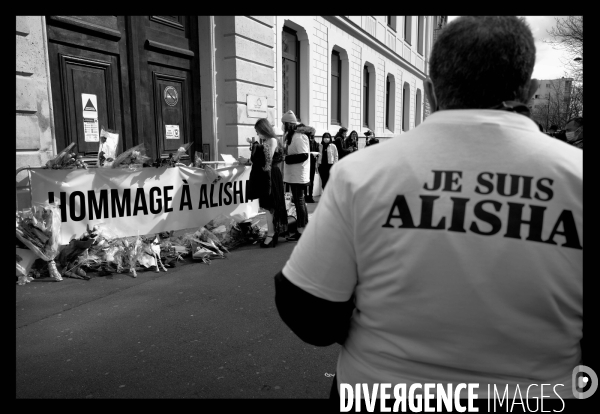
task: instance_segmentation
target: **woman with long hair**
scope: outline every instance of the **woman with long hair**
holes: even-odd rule
[[[345,140],[345,147],[348,148],[353,148],[353,152],[358,150],[358,134],[356,130],[353,130]]]
[[[254,145],[251,158],[252,164],[248,193],[248,199],[258,198],[260,207],[265,211],[267,220],[267,236],[261,244],[261,248],[276,246],[279,235],[287,232],[287,212],[285,205],[283,179],[280,167],[283,160],[283,146],[267,119],[262,117],[255,124],[255,130],[260,139],[260,143]]]
[[[337,148],[338,154],[340,160],[346,156],[354,151],[354,147],[346,148],[346,142],[347,128],[341,127],[333,138],[333,142]]]
[[[310,147],[308,137],[297,128],[298,123],[294,113],[290,110],[284,114],[281,120],[284,125],[284,137],[286,152],[284,174],[284,183],[289,184],[292,194],[292,200],[295,206],[297,215],[296,224],[296,233],[287,237],[287,241],[298,241],[308,222],[308,214],[304,196],[307,185],[310,180],[310,164],[309,157]]]
[[[338,161],[338,154],[337,147],[332,142],[331,133],[325,132],[322,136],[322,141],[319,145],[319,153],[318,157],[317,162],[318,169],[321,180],[322,189],[324,189],[329,177],[329,173],[332,165]]]

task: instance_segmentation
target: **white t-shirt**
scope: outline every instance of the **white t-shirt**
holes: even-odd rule
[[[541,133],[535,123],[523,115],[497,110],[449,110],[432,113],[419,127],[386,142],[363,149],[333,165],[329,186],[282,272],[292,283],[315,296],[337,302],[347,301],[354,292],[356,305],[348,338],[338,358],[338,383],[479,383],[479,396],[485,396],[488,383],[517,385],[535,383],[565,384],[555,390],[564,396],[571,396],[571,371],[581,360],[583,298],[582,289],[583,191],[582,150]],[[555,395],[548,386],[543,392]]]
[[[310,182],[310,159],[308,158],[301,163],[293,164],[285,164],[283,181],[287,183],[295,183],[304,184]],[[307,136],[299,133],[295,133],[292,138],[290,145],[287,148],[287,155],[299,154],[304,153],[308,154],[310,151],[309,141]]]

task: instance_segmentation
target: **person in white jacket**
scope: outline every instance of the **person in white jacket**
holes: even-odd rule
[[[310,180],[310,166],[309,155],[310,151],[309,140],[302,128],[298,128],[298,123],[294,113],[290,110],[283,115],[281,120],[284,125],[284,129],[285,133],[284,138],[286,155],[283,181],[290,187],[292,194],[292,200],[295,206],[297,215],[296,224],[296,233],[286,238],[289,241],[298,241],[302,233],[308,222],[308,213],[305,200],[304,198],[307,186]]]
[[[334,164],[339,160],[337,148],[335,145],[329,145],[333,142],[331,140],[331,136],[328,132],[324,132],[322,137],[322,141],[319,145],[319,154],[317,160],[317,166],[321,179],[322,187],[323,191],[329,178],[329,172],[333,164]]]

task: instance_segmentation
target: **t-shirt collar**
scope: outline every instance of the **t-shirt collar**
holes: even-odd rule
[[[539,126],[530,118],[521,114],[513,112],[495,109],[454,109],[450,110],[438,110],[423,120],[429,124],[435,123],[448,124],[474,125],[481,124],[498,124],[499,126],[516,128],[539,132]]]

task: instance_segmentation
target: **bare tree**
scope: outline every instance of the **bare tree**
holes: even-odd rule
[[[536,102],[531,113],[531,117],[542,125],[546,131],[553,123],[562,129],[568,120],[576,116],[581,116],[583,111],[583,88],[581,84],[574,84],[570,79],[558,79],[550,82],[550,92],[544,96],[542,102]]]
[[[565,49],[568,55],[567,59],[562,61],[570,77],[574,78],[575,82],[579,83],[583,83],[583,16],[569,16],[565,18],[559,17],[555,18],[556,22],[556,26],[551,29],[548,32],[552,39],[544,40],[547,43],[551,44],[556,48]]]

